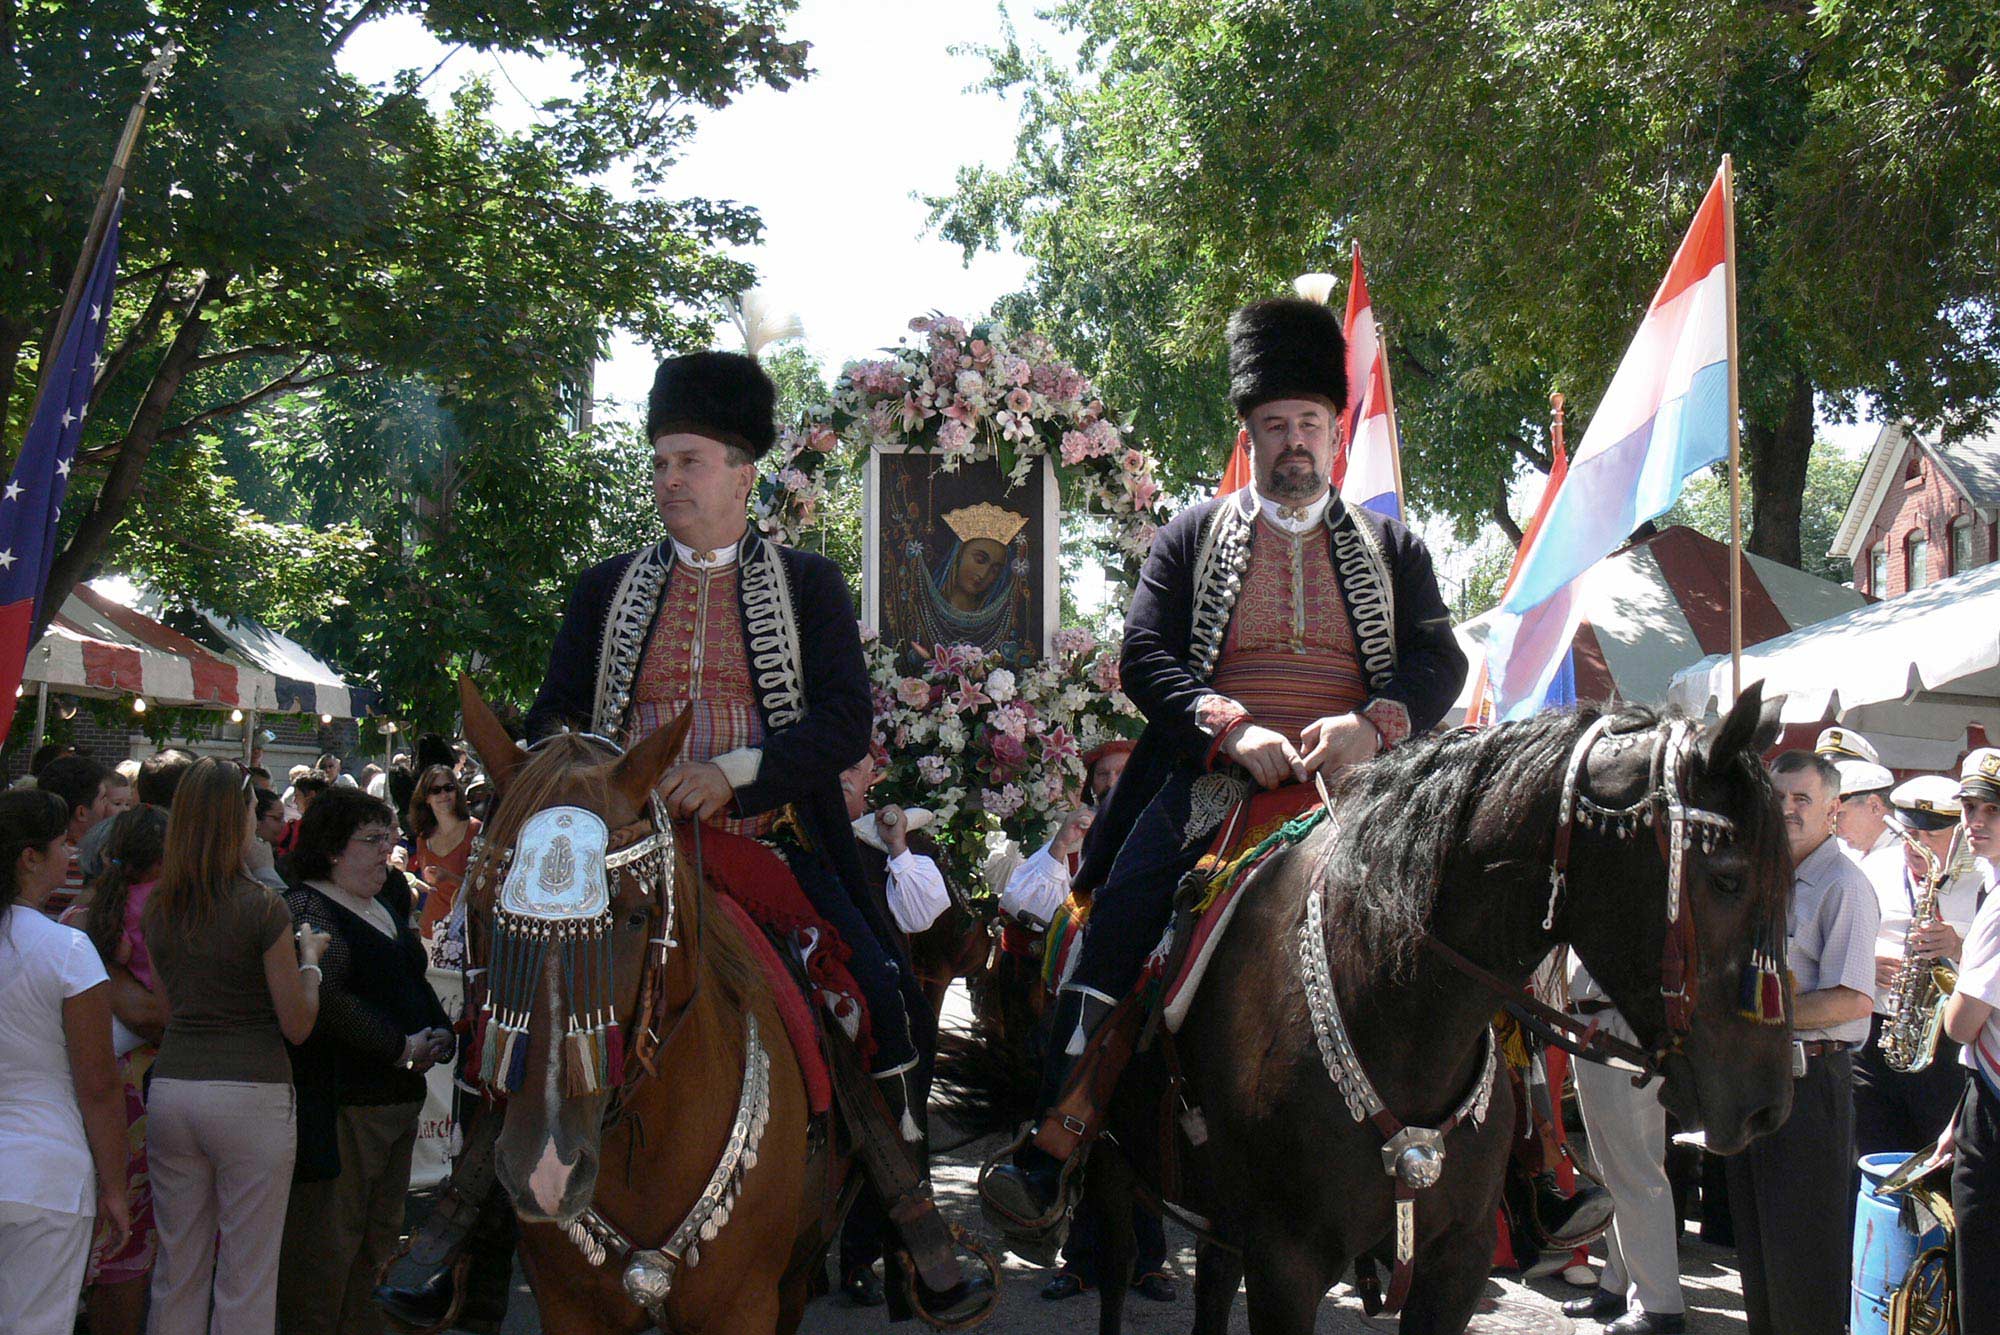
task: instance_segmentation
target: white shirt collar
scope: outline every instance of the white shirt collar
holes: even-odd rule
[[[737,562],[743,539],[712,551],[698,551],[676,539],[670,538],[677,562],[698,570],[709,570],[721,568]]]
[[[1296,534],[1310,531],[1321,523],[1332,500],[1333,492],[1330,488],[1316,500],[1302,507],[1288,506],[1258,494],[1259,506],[1265,516],[1285,531]]]

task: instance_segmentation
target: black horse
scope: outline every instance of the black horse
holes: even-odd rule
[[[1354,1265],[1394,1264],[1397,1181],[1385,1168],[1384,1139],[1396,1126],[1443,1127],[1441,1178],[1415,1195],[1412,1257],[1401,1327],[1407,1332],[1461,1332],[1472,1316],[1489,1268],[1514,1112],[1504,1094],[1476,1109],[1496,996],[1430,943],[1440,943],[1515,990],[1556,944],[1570,944],[1658,1058],[1667,1105],[1686,1127],[1705,1127],[1711,1148],[1728,1153],[1783,1123],[1791,1101],[1789,1026],[1744,1015],[1741,999],[1768,985],[1767,1004],[1790,1020],[1781,962],[1769,981],[1757,976],[1789,902],[1791,865],[1779,812],[1758,756],[1776,737],[1775,702],[1762,710],[1754,687],[1713,731],[1647,713],[1565,713],[1413,742],[1344,776],[1334,788],[1331,818],[1255,875],[1175,1042],[1186,1089],[1170,1103],[1165,1046],[1157,1042],[1128,1067],[1088,1167],[1086,1191],[1104,1224],[1100,1331],[1118,1332],[1132,1254],[1130,1195],[1144,1181],[1205,1222],[1211,1239],[1198,1252],[1196,1335],[1223,1335],[1238,1283],[1245,1281],[1252,1335],[1304,1335],[1325,1292]],[[1335,1081],[1325,1006],[1312,1011],[1309,924],[1322,926],[1327,980],[1358,1068],[1392,1120],[1363,1120]],[[1566,864],[1566,881],[1552,897],[1552,864]],[[1174,1126],[1175,1154],[1163,1155],[1163,1126]],[[1204,1144],[1191,1144],[1187,1126],[1206,1122]]]

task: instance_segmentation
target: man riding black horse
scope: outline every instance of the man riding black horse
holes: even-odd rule
[[[1455,698],[1467,672],[1423,542],[1402,523],[1346,504],[1328,488],[1347,396],[1344,343],[1335,314],[1321,304],[1288,298],[1262,301],[1237,312],[1230,322],[1230,395],[1250,440],[1255,485],[1186,509],[1160,533],[1145,564],[1127,618],[1121,665],[1123,688],[1149,720],[1122,780],[1090,831],[1077,889],[1095,894],[1080,961],[1059,1000],[1044,1093],[1051,1109],[1091,1036],[1132,989],[1171,918],[1176,887],[1203,857],[1224,817],[1251,789],[1301,785],[1372,757],[1437,724]],[[1050,1111],[1016,1161],[987,1175],[983,1187],[989,1215],[1016,1240],[1041,1243],[1060,1225],[1062,1167],[1093,1136],[1105,1109],[1079,1106],[1070,1088],[1061,1117]]]

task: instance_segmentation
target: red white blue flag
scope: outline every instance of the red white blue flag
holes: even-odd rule
[[[1730,456],[1730,359],[1733,278],[1726,243],[1731,204],[1723,173],[1719,171],[1563,477],[1528,539],[1487,641],[1487,659],[1497,715],[1503,719],[1525,718],[1543,707],[1569,650],[1580,618],[1579,579],[1590,567],[1624,543],[1636,527],[1672,507],[1690,475]]]
[[[1338,492],[1345,502],[1399,520],[1403,519],[1399,446],[1388,367],[1363,272],[1359,243],[1355,244],[1344,326],[1349,407],[1342,420],[1344,466]]]
[[[108,226],[76,308],[55,355],[52,373],[42,377],[43,389],[8,483],[0,496],[0,740],[5,738],[12,722],[34,626],[55,551],[59,517],[85,423],[112,306],[122,198],[112,205]]]

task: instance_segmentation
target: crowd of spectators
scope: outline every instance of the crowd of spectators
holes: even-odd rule
[[[271,770],[173,748],[113,767],[67,747],[45,747],[31,758],[30,775],[0,797],[0,1154],[11,1167],[0,1179],[0,1332],[71,1335],[81,1303],[92,1335],[380,1331],[382,1317],[370,1297],[377,1271],[399,1242],[428,1070],[456,1056],[458,1035],[425,974],[461,883],[478,824],[467,798],[473,776],[463,753],[428,738],[431,760],[419,777],[409,755],[350,777],[333,754],[274,783]]]

